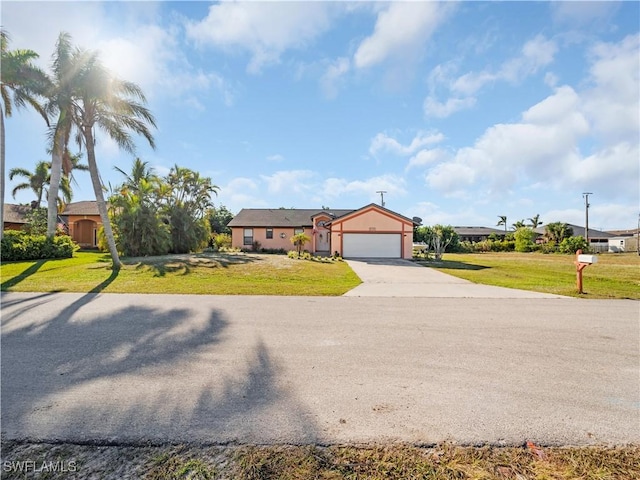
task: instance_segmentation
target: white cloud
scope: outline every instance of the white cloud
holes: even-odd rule
[[[389,136],[385,133],[379,133],[372,139],[369,152],[373,157],[382,152],[388,152],[393,154],[402,156],[411,155],[423,147],[440,142],[445,138],[441,132],[433,131],[425,132],[419,131],[408,146],[403,145],[395,139]]]
[[[303,48],[330,27],[330,16],[331,4],[320,2],[239,2],[232,1],[214,4],[210,7],[207,17],[198,22],[188,22],[186,29],[188,37],[202,45],[210,45],[224,49],[237,49],[247,51],[252,55],[247,68],[250,73],[259,73],[264,66],[279,62],[282,54],[287,50],[293,48]]]
[[[333,198],[345,195],[365,195],[371,202],[380,197],[375,191],[385,190],[388,195],[394,195],[401,196],[406,195],[405,181],[402,177],[392,174],[387,174],[363,180],[354,180],[350,181],[343,178],[329,178],[325,180],[322,189],[327,197]]]
[[[447,99],[446,102],[440,102],[433,96],[429,96],[425,99],[424,106],[424,112],[427,117],[445,118],[458,111],[468,109],[474,106],[476,102],[476,98],[472,97],[460,98],[452,97]]]
[[[266,157],[267,160],[271,162],[280,162],[284,161],[284,156],[283,156],[280,154],[274,154]]]
[[[439,148],[435,149],[428,149],[420,150],[417,154],[410,158],[409,162],[406,168],[407,171],[414,167],[420,167],[432,164],[439,162],[445,162],[451,156],[446,150]]]
[[[444,18],[448,6],[435,2],[391,2],[387,8],[379,12],[373,34],[362,41],[354,56],[354,63],[357,68],[368,68],[383,62],[387,59],[405,55],[409,52],[421,47],[437,28]]]
[[[602,25],[608,25],[608,21],[611,16],[619,7],[618,2],[604,1],[583,2],[565,1],[560,2],[550,2],[549,5],[554,21],[575,26],[580,26],[595,23]]]
[[[312,191],[312,186],[310,180],[314,178],[316,174],[309,170],[291,170],[287,171],[279,171],[271,175],[260,175],[261,178],[267,185],[268,192],[273,194],[284,193],[302,193]]]
[[[320,79],[320,85],[326,97],[332,99],[336,97],[343,81],[344,75],[350,70],[350,62],[348,58],[340,57],[330,64]]]
[[[540,34],[523,45],[520,55],[504,62],[496,73],[487,70],[479,72],[469,72],[456,79],[451,85],[451,90],[455,93],[468,96],[473,95],[482,88],[485,84],[501,80],[516,83],[531,75],[536,73],[539,69],[552,63],[557,52],[557,45],[553,40],[549,40]]]
[[[638,112],[640,105],[640,34],[635,34],[627,37],[617,44],[601,43],[594,46],[591,52],[591,56],[593,63],[590,70],[590,78],[591,88],[584,93],[584,110],[588,115],[594,126],[596,132],[605,139],[611,141],[617,141],[624,140],[637,142],[640,129],[640,116]]]

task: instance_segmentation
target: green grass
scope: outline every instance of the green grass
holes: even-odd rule
[[[431,261],[419,262],[429,267],[436,268],[448,274],[477,283],[556,294],[589,298],[614,299],[640,299],[640,257],[636,254],[600,254],[596,264],[586,267],[583,271],[583,295],[577,294],[576,281],[576,271],[573,262],[575,257],[570,255],[507,252],[509,253],[446,254],[441,262]]]
[[[94,252],[79,252],[71,259],[3,263],[0,267],[1,291],[44,292],[164,293],[181,294],[202,294],[301,295],[341,295],[359,284],[360,280],[345,262],[314,262],[292,259],[278,255],[210,254],[123,259],[124,265],[120,271],[113,271],[108,255]]]

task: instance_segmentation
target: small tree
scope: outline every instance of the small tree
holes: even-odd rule
[[[305,244],[311,241],[310,237],[303,233],[300,233],[293,236],[292,236],[290,240],[295,247],[298,254],[299,256],[302,252]]]
[[[531,228],[525,227],[521,227],[516,230],[515,235],[515,250],[518,252],[528,252],[534,249],[534,241],[536,234]]]
[[[437,261],[441,260],[448,246],[458,242],[458,237],[452,226],[444,226],[439,224],[432,227],[431,238],[431,245],[434,251],[434,256]]]
[[[576,254],[577,250],[581,250],[584,252],[588,251],[588,244],[583,236],[578,236],[574,237],[570,237],[563,239],[559,246],[559,250],[561,253],[572,254]]]
[[[208,212],[208,219],[211,229],[212,233],[221,234],[230,234],[232,230],[228,227],[228,223],[234,218],[234,214],[230,211],[223,205],[219,205],[221,206],[212,208]]]

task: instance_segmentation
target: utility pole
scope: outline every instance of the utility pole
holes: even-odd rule
[[[385,193],[387,193],[387,191],[378,191],[375,193],[379,193],[381,196],[381,206],[384,207],[385,207],[384,196]]]
[[[590,204],[589,205],[588,199],[589,195],[590,195],[594,194],[591,192],[583,192],[583,196],[585,199],[585,238],[587,245],[588,248],[589,246],[589,238],[588,234],[589,226],[589,219],[588,212]]]

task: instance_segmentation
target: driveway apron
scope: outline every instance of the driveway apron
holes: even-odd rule
[[[478,284],[443,273],[433,268],[425,267],[410,261],[401,259],[348,259],[347,263],[359,277],[363,283],[346,293],[345,296],[368,297],[421,297],[444,298],[526,298],[530,299],[541,298],[568,298],[563,296]]]

